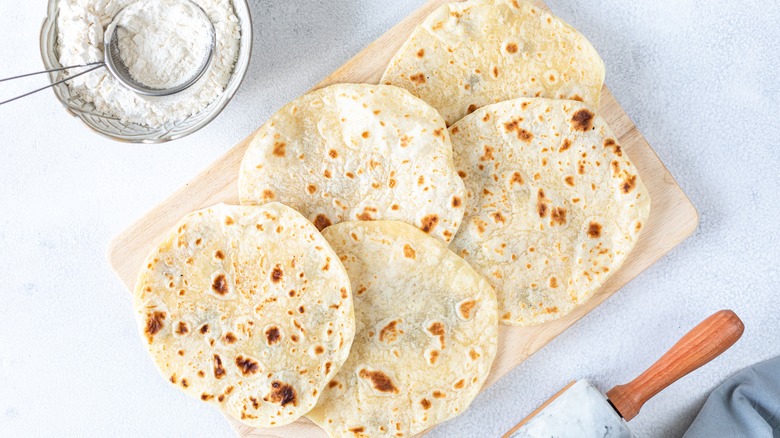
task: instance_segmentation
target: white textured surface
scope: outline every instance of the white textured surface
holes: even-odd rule
[[[172,389],[155,371],[136,332],[130,297],[107,266],[105,252],[108,240],[248,134],[285,103],[299,95],[423,2],[419,0],[372,0],[292,1],[253,0],[257,49],[246,81],[224,113],[206,128],[191,137],[162,146],[133,146],[110,142],[88,131],[60,108],[49,91],[0,108],[0,280],[0,436],[231,436],[231,429],[215,410]],[[586,377],[602,390],[629,380],[658,357],[686,331],[718,308],[733,308],[747,324],[743,339],[729,352],[650,401],[631,425],[639,437],[679,436],[689,425],[709,391],[738,369],[780,353],[780,143],[780,80],[776,79],[780,64],[780,4],[775,0],[745,2],[676,0],[637,2],[617,0],[549,0],[552,9],[589,36],[606,61],[608,85],[700,210],[702,226],[688,241],[478,398],[469,412],[439,428],[431,436],[498,436],[571,380]],[[0,77],[40,69],[38,29],[45,11],[45,1],[18,2],[0,1],[0,16],[5,24],[0,44]],[[0,100],[41,84],[44,78],[0,84]]]

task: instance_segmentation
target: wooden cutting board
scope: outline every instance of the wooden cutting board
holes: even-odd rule
[[[698,215],[696,210],[650,146],[605,86],[602,93],[600,113],[606,120],[633,161],[649,191],[652,201],[651,215],[639,241],[622,268],[586,303],[562,319],[535,327],[500,327],[498,352],[485,387],[491,385],[609,297],[693,233],[698,224]],[[110,264],[127,287],[132,292],[137,274],[145,258],[162,238],[183,216],[192,211],[219,203],[238,204],[237,178],[241,160],[252,136],[249,136],[167,199],[114,239],[110,245],[108,256]],[[394,27],[321,82],[317,88],[336,83],[378,83],[387,64],[413,30],[431,12],[447,0],[432,0]],[[254,429],[229,418],[240,437],[318,437],[326,437],[325,432],[305,418],[285,427],[269,430]],[[534,1],[540,8],[548,9],[541,1]]]

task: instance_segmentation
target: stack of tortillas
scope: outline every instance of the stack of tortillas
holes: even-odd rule
[[[341,84],[314,91],[286,105],[257,132],[246,152],[239,174],[240,206],[219,205],[188,214],[149,256],[137,280],[134,304],[142,335],[158,368],[170,383],[252,427],[281,427],[305,415],[334,437],[410,437],[465,411],[486,382],[498,345],[498,324],[533,325],[559,318],[586,301],[620,267],[637,241],[650,213],[650,198],[632,162],[597,111],[604,75],[604,64],[588,41],[568,24],[526,2],[515,0],[472,0],[443,5],[417,29],[389,65],[380,85]]]

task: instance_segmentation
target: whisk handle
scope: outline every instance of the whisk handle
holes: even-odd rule
[[[2,79],[0,79],[0,82],[8,81],[29,76],[75,68],[88,67],[92,66],[92,68],[48,85],[10,99],[0,102],[1,105],[14,101],[65,82],[93,71],[106,66],[103,61],[96,62],[82,65],[64,67],[26,74],[16,76]]]
[[[0,79],[0,82],[3,82],[21,78],[47,73],[65,70],[70,69],[86,67],[103,64],[103,61],[96,61],[96,62],[79,65],[70,66],[57,68],[41,71],[5,78]]]

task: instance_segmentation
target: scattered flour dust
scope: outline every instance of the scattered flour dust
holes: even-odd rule
[[[162,97],[149,97],[140,95],[124,87],[103,68],[69,81],[70,90],[86,101],[93,103],[99,112],[119,118],[124,121],[155,127],[182,120],[201,111],[222,94],[230,78],[239,50],[240,26],[230,0],[193,0],[205,11],[215,28],[216,48],[211,62],[204,76],[190,88],[174,95]],[[137,29],[148,28],[142,38],[131,36],[133,27],[124,37],[135,38],[125,43],[129,56],[127,65],[131,67],[131,74],[138,80],[152,86],[165,86],[185,80],[189,69],[188,60],[197,58],[199,50],[203,50],[203,45],[198,39],[198,29],[202,27],[195,20],[190,22],[191,28],[178,38],[168,39],[160,53],[148,50],[161,41],[152,33],[161,32],[169,37],[171,33],[180,32],[184,21],[169,20],[170,16],[161,14],[141,14],[133,25]],[[120,10],[137,2],[133,0],[58,0],[59,11],[57,20],[59,61],[63,65],[77,65],[103,60],[103,32]],[[161,56],[180,59],[178,63],[157,63]],[[161,3],[168,4],[185,0],[156,0]],[[127,48],[133,42],[136,48]],[[191,62],[199,65],[200,59]],[[181,9],[178,14],[187,15]]]

